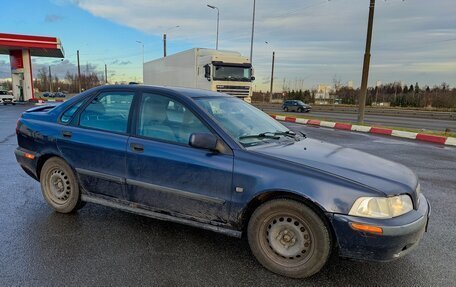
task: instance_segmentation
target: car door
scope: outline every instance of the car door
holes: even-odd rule
[[[295,101],[293,101],[292,106],[292,111],[297,111],[298,109],[298,103]]]
[[[190,109],[172,97],[160,94],[144,93],[141,98],[137,111],[135,134],[128,140],[127,159],[127,192],[128,200],[144,205],[156,211],[162,211],[174,215],[198,220],[223,222],[227,219],[232,192],[233,156],[230,149],[228,153],[216,153],[212,151],[194,148],[188,145],[190,134],[197,132],[212,132]]]
[[[64,158],[75,168],[83,188],[89,192],[117,198],[124,198],[126,167],[126,152],[130,112],[134,96],[134,91],[108,91],[100,93],[90,100],[82,109],[70,125],[64,126],[58,141],[58,146]],[[61,121],[68,120],[63,113]]]

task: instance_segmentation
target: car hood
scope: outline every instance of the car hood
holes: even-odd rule
[[[417,177],[409,168],[397,163],[353,149],[340,146],[317,140],[307,138],[291,143],[286,141],[254,147],[251,151],[285,160],[307,167],[319,170],[352,181],[388,195],[393,195],[403,193],[413,193],[417,185]]]

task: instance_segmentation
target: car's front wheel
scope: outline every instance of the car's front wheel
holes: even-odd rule
[[[63,160],[57,157],[54,157],[47,160],[41,169],[40,178],[41,187],[43,195],[48,204],[58,212],[63,213],[70,213],[83,206],[80,200],[80,189],[76,178],[70,166]]]
[[[251,218],[248,225],[248,238],[249,244],[253,253],[259,262],[265,267],[275,273],[286,276],[296,278],[303,278],[308,277],[318,272],[326,263],[330,255],[332,245],[330,234],[328,228],[321,218],[311,208],[304,204],[296,201],[285,199],[278,199],[267,202],[256,209]]]

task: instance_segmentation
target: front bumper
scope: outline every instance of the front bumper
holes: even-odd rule
[[[390,219],[378,219],[364,218],[338,214],[334,214],[331,220],[337,239],[340,256],[354,259],[380,261],[390,261],[398,258],[408,253],[417,246],[427,228],[431,210],[430,205],[424,196],[420,194],[420,203],[419,208],[401,216]],[[373,234],[355,230],[350,226],[350,223],[359,223],[381,227],[383,231],[382,235]]]

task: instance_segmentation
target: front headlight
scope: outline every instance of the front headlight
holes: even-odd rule
[[[411,198],[407,195],[398,195],[400,196],[388,197],[361,197],[357,199],[350,210],[349,215],[356,216],[374,218],[390,218],[399,216],[408,212],[412,210],[413,206]]]

